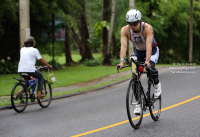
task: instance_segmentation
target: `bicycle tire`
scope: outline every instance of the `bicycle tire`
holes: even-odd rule
[[[127,91],[126,98],[126,105],[127,113],[129,121],[129,122],[134,129],[138,129],[140,127],[143,117],[143,100],[142,95],[144,94],[142,94],[140,85],[133,79],[132,79],[129,84]],[[133,112],[136,104],[138,104],[138,103],[135,98],[135,96],[136,94],[133,93],[140,93],[136,95],[138,95],[138,96],[141,109],[141,112],[139,116],[134,114]]]
[[[28,103],[28,93],[26,91],[25,85],[21,83],[17,83],[13,88],[11,94],[11,103],[14,110],[19,113],[23,112],[26,108]],[[17,93],[21,90],[23,91],[21,93]]]
[[[43,108],[47,108],[50,104],[52,99],[52,89],[50,84],[45,80],[43,83],[43,89],[42,94],[43,94],[46,96],[42,99],[38,99],[38,101],[39,105]]]
[[[150,98],[152,105],[149,106],[149,109],[151,117],[154,121],[158,121],[159,118],[161,113],[161,94],[158,98],[154,98],[154,96],[153,94]]]

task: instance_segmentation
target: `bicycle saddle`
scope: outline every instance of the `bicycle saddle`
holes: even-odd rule
[[[23,73],[25,72],[19,74],[26,80],[31,80],[30,75],[27,73]]]

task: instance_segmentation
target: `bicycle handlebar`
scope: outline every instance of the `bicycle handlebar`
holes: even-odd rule
[[[136,63],[136,66],[140,66],[138,65],[143,66],[144,66],[146,69],[147,65],[146,63],[142,63],[138,61],[135,60],[135,56],[132,55],[130,58],[131,62],[129,62],[129,61],[126,57],[125,59],[128,65],[123,66],[122,68],[131,67],[131,65],[132,61],[135,65]],[[118,70],[120,67],[118,64],[116,67],[118,72],[119,74],[119,70]]]
[[[48,68],[48,66],[35,66],[37,70],[39,70],[43,68]],[[50,69],[50,68],[49,67],[49,69]]]

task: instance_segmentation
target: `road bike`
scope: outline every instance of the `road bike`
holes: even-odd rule
[[[34,92],[36,88],[38,81],[38,79],[36,78],[31,77],[26,73],[21,73],[21,76],[26,80],[18,79],[13,77],[13,79],[17,80],[18,81],[13,88],[11,94],[11,103],[14,110],[19,113],[24,111],[26,108],[28,103],[28,99],[30,99],[31,102],[35,102],[36,98],[36,96]],[[51,85],[44,77],[43,84],[43,91],[40,92],[44,95],[45,95],[45,97],[41,99],[37,99],[39,104],[42,108],[46,108],[50,105],[52,98],[52,90]],[[47,66],[36,66],[37,70],[44,68],[47,68]]]
[[[154,121],[158,121],[159,118],[161,113],[161,94],[159,97],[155,98],[153,93],[151,93],[151,89],[153,88],[154,82],[152,78],[151,79],[151,74],[146,70],[143,69],[146,67],[146,64],[142,62],[138,62],[136,56],[132,55],[130,58],[130,63],[127,58],[126,61],[128,65],[125,65],[124,68],[127,67],[131,67],[132,74],[132,78],[129,83],[126,95],[126,106],[128,118],[131,125],[134,129],[138,129],[140,126],[142,122],[143,116],[143,112],[149,109],[149,110],[151,117]],[[147,76],[147,90],[144,89],[141,81],[142,75],[143,75],[146,74]],[[137,104],[138,105],[139,105],[141,109],[141,110],[140,114],[134,114],[134,110]],[[120,66],[117,66],[117,71],[119,67]]]

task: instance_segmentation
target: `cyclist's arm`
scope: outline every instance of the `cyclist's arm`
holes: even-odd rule
[[[52,66],[47,63],[43,58],[40,58],[39,61],[43,64],[49,67],[50,68],[52,68]]]
[[[149,69],[150,65],[150,59],[152,52],[152,41],[154,37],[154,33],[153,29],[151,25],[149,25],[145,28],[146,32],[146,50],[147,48],[146,53],[146,60],[145,63],[149,66],[147,66]]]
[[[124,58],[126,55],[127,39],[126,33],[126,29],[124,26],[121,30],[121,35],[120,39],[121,43],[120,58],[120,59],[124,59]],[[120,60],[120,64],[124,66],[124,61],[122,60]]]

